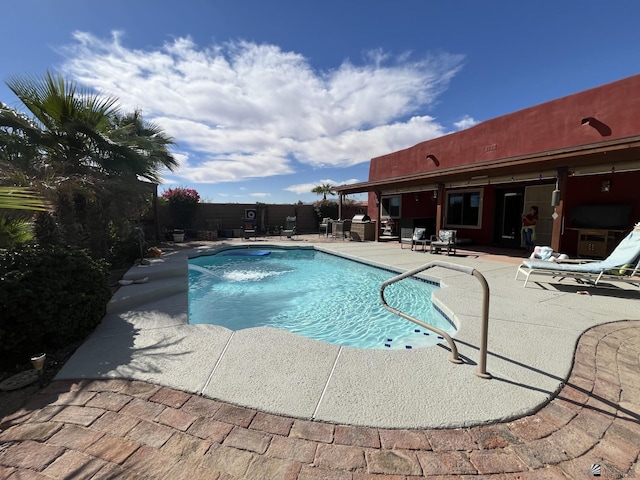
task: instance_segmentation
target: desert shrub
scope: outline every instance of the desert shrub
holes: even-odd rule
[[[51,247],[28,247],[11,251],[0,251],[0,364],[11,365],[24,362],[25,358],[36,353],[66,346],[87,336],[101,320],[105,313],[111,293],[108,283],[108,270],[105,262],[93,260],[85,251],[55,246]]]

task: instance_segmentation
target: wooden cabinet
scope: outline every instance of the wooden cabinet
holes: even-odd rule
[[[588,229],[578,229],[578,241],[577,252],[578,256],[583,257],[606,258],[616,245],[616,243],[618,230]]]

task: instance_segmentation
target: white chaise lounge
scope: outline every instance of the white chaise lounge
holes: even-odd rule
[[[640,222],[634,228],[619,244],[605,260],[582,263],[557,263],[539,260],[525,260],[517,269],[515,278],[517,279],[520,273],[525,274],[525,288],[531,275],[545,275],[562,278],[572,277],[577,280],[596,285],[601,281],[605,279],[609,281],[622,281],[640,285],[640,278],[635,277],[640,273]]]

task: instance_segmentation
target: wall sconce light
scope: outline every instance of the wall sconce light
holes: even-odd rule
[[[556,179],[556,183],[555,188],[552,192],[551,202],[551,206],[556,207],[560,205],[560,195],[561,193],[559,189],[559,181],[557,177]]]
[[[594,117],[586,117],[581,120],[581,126],[589,126],[593,128],[601,134],[601,136],[610,136],[612,132],[611,128],[607,125]]]
[[[433,193],[433,198],[435,201],[438,197],[438,190],[434,190]]]
[[[415,196],[415,201],[418,202],[419,202],[419,196],[417,193]]]
[[[435,166],[439,166],[440,164],[439,160],[437,159],[435,155],[431,154],[428,154],[425,159],[432,160],[435,165]]]

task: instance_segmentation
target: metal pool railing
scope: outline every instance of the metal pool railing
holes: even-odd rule
[[[452,356],[448,359],[453,363],[461,364],[463,361],[459,357],[457,346],[451,336],[442,330],[419,320],[389,305],[384,296],[384,291],[386,287],[399,281],[417,274],[434,267],[439,267],[460,272],[471,275],[477,278],[481,284],[483,291],[482,322],[481,328],[480,351],[480,356],[478,362],[478,367],[475,374],[482,378],[489,379],[493,377],[486,371],[487,346],[488,326],[489,298],[489,287],[485,278],[480,272],[473,268],[440,261],[434,261],[396,276],[384,282],[380,288],[380,297],[383,307],[389,311],[401,317],[436,333],[444,338],[450,346]]]

